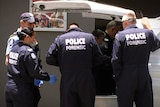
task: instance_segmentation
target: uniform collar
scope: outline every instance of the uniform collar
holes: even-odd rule
[[[24,45],[31,47],[30,45],[23,42],[23,40],[19,40],[19,44]]]
[[[82,29],[78,28],[72,28],[70,29],[66,32],[77,31],[82,32]]]
[[[134,25],[130,25],[125,28],[125,29],[136,28],[137,28],[137,26],[133,24]]]
[[[21,32],[22,28],[18,28],[17,31],[17,32]]]

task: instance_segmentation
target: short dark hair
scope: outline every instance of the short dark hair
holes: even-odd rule
[[[106,27],[106,29],[111,29],[109,28],[116,27],[117,26],[117,22],[114,20],[113,20],[109,22],[108,23]]]
[[[96,30],[92,31],[93,36],[94,36],[98,38],[102,35],[106,35],[105,32],[99,29],[94,29]]]
[[[17,32],[17,34],[20,40],[24,40],[24,39],[28,34],[31,38],[32,37],[34,32],[33,28],[25,27],[20,31],[22,32]]]
[[[143,18],[143,14],[141,10],[136,10],[135,12],[137,20],[138,19]]]
[[[70,23],[69,26],[74,25],[78,26],[79,28],[79,24],[74,22],[72,23]]]

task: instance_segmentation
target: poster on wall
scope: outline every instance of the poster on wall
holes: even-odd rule
[[[56,1],[54,0],[30,0],[30,5],[31,9],[30,10],[34,15],[36,21],[34,29],[36,30],[34,31],[66,31],[67,21],[67,13],[65,12],[59,12],[55,11],[47,12],[38,12],[36,11],[36,7],[34,7],[33,2],[40,1]]]

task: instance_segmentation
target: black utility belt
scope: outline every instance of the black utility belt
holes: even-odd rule
[[[8,77],[8,79],[13,79],[13,77]]]

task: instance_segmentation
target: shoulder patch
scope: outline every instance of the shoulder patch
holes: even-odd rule
[[[32,59],[36,59],[36,55],[33,53],[31,53],[31,55]]]
[[[10,39],[8,43],[10,46],[13,45],[14,41],[13,39]]]
[[[29,52],[32,52],[33,50],[34,49],[31,48],[27,49]]]
[[[110,40],[108,38],[104,38],[104,42],[105,40],[106,42]]]

